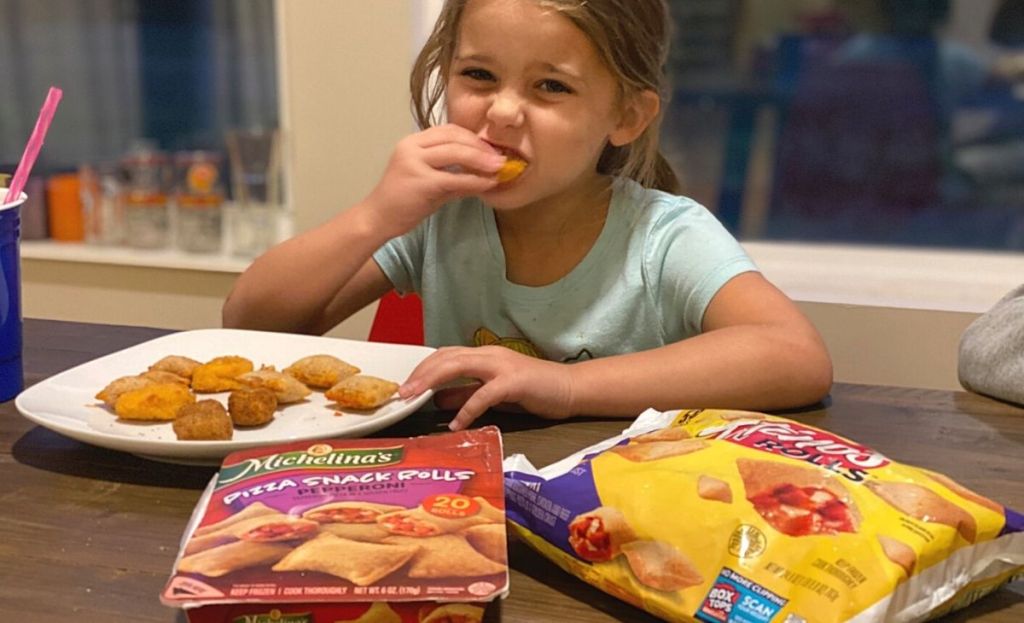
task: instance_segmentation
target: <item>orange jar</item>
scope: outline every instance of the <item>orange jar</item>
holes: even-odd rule
[[[80,193],[80,181],[77,173],[69,173],[52,176],[47,183],[48,224],[51,238],[60,241],[84,241],[85,233],[82,203]]]

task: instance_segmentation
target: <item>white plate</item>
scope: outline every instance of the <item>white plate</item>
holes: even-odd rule
[[[301,357],[316,354],[331,354],[361,368],[363,373],[402,383],[421,360],[434,351],[430,347],[376,343],[301,335],[224,329],[205,329],[169,334],[88,362],[44,380],[22,392],[16,399],[16,407],[28,420],[77,440],[158,460],[185,463],[218,464],[223,457],[233,451],[271,443],[333,437],[357,437],[369,434],[401,420],[417,410],[433,395],[429,391],[411,400],[395,399],[371,412],[342,412],[330,407],[322,392],[314,391],[305,402],[284,406],[276,412],[274,420],[263,427],[234,430],[233,439],[226,441],[178,441],[169,422],[153,423],[133,423],[119,420],[93,396],[117,377],[142,373],[152,364],[167,355],[182,355],[204,362],[221,355],[238,355],[250,359],[258,369],[262,365],[275,365],[279,371]],[[226,404],[227,392],[199,396],[219,399]]]

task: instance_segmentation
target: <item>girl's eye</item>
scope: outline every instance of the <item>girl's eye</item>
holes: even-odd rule
[[[460,75],[467,77],[473,80],[482,81],[493,81],[494,77],[492,73],[486,70],[477,68],[468,68],[461,71]]]
[[[539,86],[542,90],[550,93],[569,94],[574,92],[571,88],[562,82],[552,79],[546,79],[540,82]]]

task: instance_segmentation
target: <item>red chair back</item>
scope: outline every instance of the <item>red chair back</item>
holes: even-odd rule
[[[372,342],[381,342],[416,345],[424,345],[424,337],[422,301],[418,295],[411,293],[400,297],[396,292],[392,291],[380,299],[376,313],[369,332],[368,340]]]

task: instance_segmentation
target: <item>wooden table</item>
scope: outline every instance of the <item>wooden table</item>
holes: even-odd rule
[[[214,469],[151,462],[131,455],[82,444],[35,425],[18,414],[12,401],[0,405],[0,528],[0,611],[7,619],[39,623],[75,621],[185,621],[181,612],[160,605],[157,597],[168,577],[186,521]],[[839,384],[826,405],[791,416],[860,441],[893,458],[945,472],[967,485],[1018,510],[1024,510],[1024,410],[969,393]],[[489,610],[488,620],[534,622],[654,621],[651,617],[573,578],[520,544],[514,544],[511,553],[511,596]],[[25,320],[25,372],[28,385],[96,357],[168,333],[164,330],[48,321]],[[486,417],[503,429],[507,452],[524,452],[536,465],[543,465],[619,432],[625,425],[622,420],[582,419],[555,424],[527,416]],[[1017,581],[944,621],[1016,622],[1024,620],[1024,582]],[[441,415],[416,416],[382,432],[384,436],[409,436],[443,429]]]

